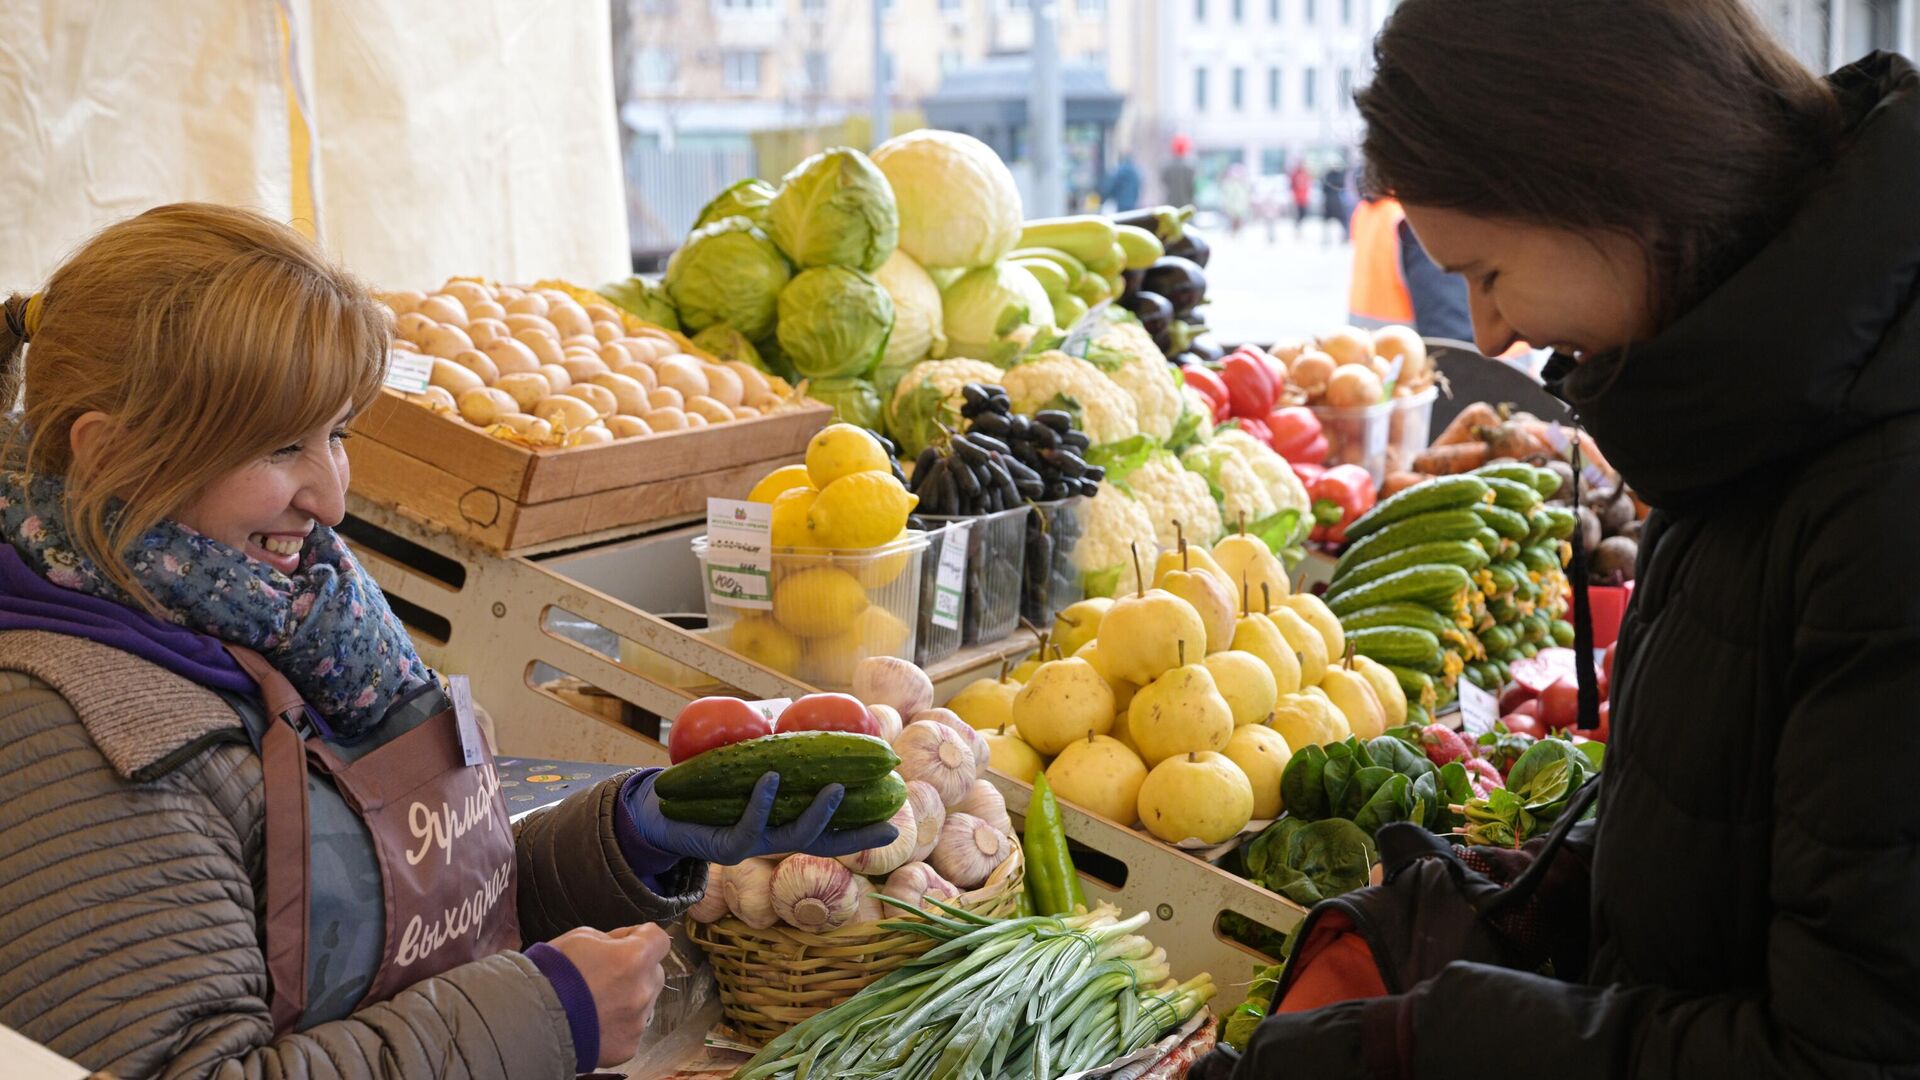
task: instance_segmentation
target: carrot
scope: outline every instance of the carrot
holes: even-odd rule
[[[1378,497],[1383,499],[1430,479],[1430,475],[1418,472],[1399,471],[1388,473],[1385,477]]]
[[[1500,414],[1490,405],[1484,402],[1476,402],[1467,406],[1454,418],[1433,443],[1434,446],[1448,446],[1473,442],[1481,439],[1476,429],[1500,424]]]
[[[1469,471],[1486,463],[1491,456],[1487,443],[1475,441],[1448,445],[1436,445],[1414,460],[1413,468],[1416,472],[1437,475],[1452,475]]]

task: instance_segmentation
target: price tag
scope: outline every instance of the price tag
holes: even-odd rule
[[[947,525],[945,541],[941,550],[937,571],[934,608],[931,618],[933,625],[946,629],[959,629],[964,592],[968,542],[972,521],[958,521]]]
[[[1498,701],[1493,695],[1463,678],[1458,683],[1457,691],[1462,721],[1462,730],[1476,737],[1492,730],[1499,718]]]
[[[389,353],[389,364],[383,385],[408,394],[422,394],[429,385],[432,372],[432,357],[416,353],[395,351]]]
[[[468,677],[462,675],[453,675],[448,678],[448,691],[455,711],[456,726],[465,765],[473,767],[483,761],[483,741],[477,725]]]
[[[706,561],[705,566],[707,590],[716,603],[736,608],[771,610],[771,505],[738,500],[709,499]]]

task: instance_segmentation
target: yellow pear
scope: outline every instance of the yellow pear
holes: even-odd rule
[[[1233,597],[1221,582],[1205,571],[1175,569],[1162,576],[1160,587],[1186,601],[1200,617],[1206,632],[1205,652],[1212,653],[1229,648],[1233,635],[1236,610]]]
[[[1007,776],[1029,783],[1043,769],[1043,760],[1035,750],[1018,737],[1017,728],[1003,727],[982,733],[990,752],[990,768]]]
[[[974,681],[955,694],[947,703],[947,707],[976,729],[991,731],[1012,723],[1011,708],[1013,700],[1022,684],[1010,679],[981,678]]]
[[[1138,689],[1138,685],[1123,679],[1114,678],[1106,668],[1099,650],[1099,640],[1095,639],[1082,645],[1074,655],[1084,659],[1093,664],[1107,681],[1114,695],[1116,710],[1124,712]]]
[[[1015,682],[1024,683],[1031,678],[1033,674],[1044,660],[1043,650],[1036,652],[1011,669],[1008,677]]]
[[[1131,737],[1128,710],[1122,709],[1116,713],[1113,727],[1109,732],[1109,736],[1124,745],[1138,756],[1139,752]]]
[[[1017,693],[1012,704],[1012,719],[1023,741],[1045,757],[1055,755],[1071,743],[1092,734],[1103,735],[1111,728],[1114,708],[1112,692],[1101,674],[1084,659],[1076,657],[1043,662]]]
[[[1151,766],[1178,754],[1203,750],[1216,751],[1224,747],[1235,726],[1232,711],[1219,692],[1211,673],[1199,662],[1179,664],[1142,688],[1128,708],[1129,732],[1144,761]]]
[[[1191,604],[1166,590],[1150,589],[1117,599],[1102,622],[1100,645],[1103,667],[1109,676],[1144,685],[1181,663],[1182,649],[1196,659],[1206,653],[1207,627]]]
[[[1298,691],[1301,687],[1301,663],[1295,651],[1271,620],[1265,614],[1253,613],[1242,616],[1236,623],[1230,650],[1250,653],[1265,662],[1274,678],[1277,694],[1284,695]]]
[[[1353,659],[1354,670],[1363,676],[1374,690],[1385,713],[1386,727],[1395,727],[1407,723],[1408,701],[1404,689],[1395,675],[1383,665],[1369,657],[1356,655]]]
[[[1252,817],[1261,821],[1277,817],[1283,808],[1281,785],[1282,776],[1291,756],[1291,749],[1283,735],[1271,728],[1257,724],[1237,728],[1222,753],[1240,767],[1250,783],[1254,799]]]
[[[1097,637],[1102,620],[1114,602],[1110,597],[1088,598],[1073,603],[1056,615],[1050,640],[1064,655],[1073,656],[1087,642]]]
[[[1151,770],[1139,789],[1138,812],[1141,821],[1153,835],[1172,844],[1195,838],[1210,845],[1225,842],[1239,833],[1252,818],[1255,800],[1250,780],[1232,760],[1217,752],[1205,751],[1179,755],[1162,761]]]
[[[1225,650],[1205,657],[1202,663],[1213,676],[1222,698],[1228,703],[1236,726],[1264,724],[1271,714],[1278,695],[1276,680],[1266,662],[1251,653],[1235,650]]]
[[[1328,668],[1329,660],[1325,641],[1317,631],[1295,612],[1288,608],[1277,606],[1267,615],[1299,657],[1303,685],[1319,685]]]
[[[1386,726],[1384,709],[1371,685],[1364,675],[1344,667],[1336,666],[1328,669],[1320,685],[1348,720],[1352,734],[1363,740],[1374,738],[1382,734]]]
[[[1148,774],[1147,767],[1131,750],[1112,738],[1096,735],[1078,740],[1062,750],[1046,771],[1046,779],[1056,796],[1123,825],[1131,825],[1135,819],[1139,791]]]
[[[1351,731],[1344,717],[1324,694],[1301,693],[1283,695],[1277,700],[1270,726],[1285,738],[1290,748],[1296,751],[1308,745],[1322,745],[1343,740],[1350,735]]]
[[[1261,539],[1237,532],[1222,538],[1213,548],[1214,559],[1237,588],[1244,586],[1257,609],[1265,610],[1289,594],[1289,583],[1283,566]]]
[[[1230,595],[1237,595],[1237,586],[1233,578],[1225,571],[1204,546],[1183,542],[1180,547],[1162,552],[1156,560],[1151,584],[1155,587],[1163,587],[1162,580],[1167,573],[1178,570],[1201,571],[1210,574],[1226,586]]]
[[[1307,593],[1289,595],[1280,601],[1281,605],[1294,611],[1320,634],[1326,644],[1327,654],[1330,659],[1344,656],[1346,651],[1344,632],[1340,622],[1321,598]]]

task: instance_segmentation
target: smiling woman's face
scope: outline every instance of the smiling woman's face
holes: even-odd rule
[[[1484,355],[1498,356],[1519,341],[1584,357],[1650,338],[1654,330],[1648,299],[1648,268],[1640,247],[1627,237],[1605,233],[1587,233],[1478,217],[1456,210],[1406,205],[1407,218],[1429,256],[1443,269],[1466,279],[1476,345]]]
[[[349,466],[343,444],[352,409],[349,404],[330,421],[256,461],[239,466],[213,481],[190,503],[171,516],[180,523],[289,575],[298,569],[301,546],[314,525],[337,526],[345,514],[344,500],[349,481]]]

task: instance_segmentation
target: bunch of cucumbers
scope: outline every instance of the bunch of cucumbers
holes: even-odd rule
[[[1462,475],[1438,477],[1405,490],[1381,502],[1346,529],[1350,545],[1339,560],[1324,599],[1339,618],[1354,649],[1392,668],[1411,702],[1427,712],[1452,702],[1460,677],[1495,693],[1509,680],[1508,665],[1547,646],[1572,644],[1573,630],[1566,620],[1567,566],[1576,519],[1573,510],[1543,503],[1561,485],[1557,473],[1522,463],[1498,463]]]
[[[662,815],[673,820],[695,824],[727,826],[737,823],[745,813],[751,792],[765,772],[779,773],[780,781],[769,823],[778,827],[798,819],[824,787],[837,783],[845,786],[845,796],[828,824],[831,829],[850,828],[888,820],[908,798],[905,783],[894,770],[901,762],[884,740],[866,735],[833,731],[801,731],[774,734],[715,747],[663,771],[654,783]]]

